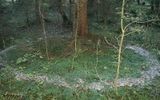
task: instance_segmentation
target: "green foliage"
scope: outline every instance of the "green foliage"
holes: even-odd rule
[[[28,53],[24,54],[24,56],[17,59],[16,62],[17,65],[23,63],[24,63],[30,60],[36,58],[34,57],[38,57],[42,59],[43,58],[40,54],[39,52],[34,52],[36,53]]]
[[[45,59],[41,53],[37,52],[26,52],[22,54],[18,54],[23,52],[18,50],[13,52],[8,53],[7,57],[11,58],[7,61],[12,61],[12,63],[18,69],[26,73],[27,74],[34,74],[45,73],[49,76],[56,75],[64,76],[66,79],[71,81],[75,79],[80,78],[84,79],[88,81],[94,81],[99,80],[97,73],[98,72],[99,75],[102,79],[111,80],[114,78],[116,61],[116,52],[114,49],[110,48],[105,48],[105,46],[101,46],[101,49],[100,47],[98,53],[100,54],[96,55],[95,45],[91,43],[91,44],[80,45],[81,49],[79,52],[77,57],[73,60],[73,55],[72,55],[65,57],[56,57],[55,55],[55,58],[50,60],[50,61],[45,60]],[[140,56],[131,51],[127,51],[125,50],[123,58],[123,61],[121,71],[121,77],[138,77],[140,74],[141,68],[145,66],[146,68],[147,66],[147,62]],[[11,60],[13,60],[16,59],[15,63]],[[86,49],[87,48],[90,50],[85,51]],[[96,73],[95,66],[97,70],[97,71]],[[98,61],[97,63],[97,59],[98,57]],[[26,47],[25,50],[27,49]]]
[[[159,42],[160,42],[159,40],[160,36],[159,32],[160,30],[158,28],[154,28],[150,27],[150,28],[143,26],[142,25],[141,29],[139,25],[139,29],[142,31],[136,32],[134,33],[127,36],[126,35],[126,39],[127,41],[125,42],[132,44],[140,44],[144,46],[146,48],[150,48],[154,49],[152,48],[159,49],[160,49],[160,47]],[[137,29],[137,27],[132,27],[133,29]]]
[[[11,75],[11,70],[7,69],[2,70],[4,71],[1,70],[0,77],[1,75],[0,88],[1,88],[0,93],[0,99],[3,100],[15,100],[19,99],[32,100],[54,100],[52,99],[59,100],[111,100],[109,99],[116,100],[120,100],[118,99],[125,100],[159,100],[160,96],[160,90],[159,92],[160,87],[159,82],[160,82],[160,78],[158,77],[154,80],[152,84],[148,85],[143,88],[135,87],[127,87],[119,88],[118,90],[119,94],[117,95],[113,89],[107,89],[103,91],[97,91],[78,89],[73,89],[60,87],[56,87],[50,84],[41,84],[37,82],[29,81],[18,81],[14,79],[12,73]]]
[[[11,90],[13,91],[14,87],[11,86],[15,84],[16,84],[15,77],[15,76],[10,67],[8,65],[7,67],[0,70],[0,86],[1,90],[0,88],[0,93],[4,93]]]
[[[46,60],[44,55],[45,49],[44,41],[41,35],[41,28],[34,25],[35,17],[35,2],[32,0],[17,0],[13,3],[8,3],[4,0],[0,0],[0,16],[1,14],[0,23],[0,48],[4,46],[3,39],[8,46],[16,42],[19,45],[25,45],[17,48],[13,50],[7,52],[4,58],[12,67],[23,72],[31,77],[36,74],[44,74],[50,77],[57,75],[64,77],[67,81],[71,82],[75,82],[75,79],[80,78],[84,79],[87,82],[91,82],[100,81],[99,77],[103,80],[113,80],[115,73],[115,67],[117,63],[117,51],[112,48],[112,44],[118,47],[119,33],[120,35],[119,26],[119,20],[120,0],[99,0],[101,1],[98,8],[95,4],[98,0],[89,0],[88,14],[89,16],[89,27],[90,32],[97,36],[106,37],[111,44],[111,45],[104,43],[103,39],[98,51],[96,50],[97,45],[96,43],[98,38],[91,40],[86,39],[78,40],[78,53],[75,58],[73,54],[73,47],[72,43],[69,39],[53,38],[51,34],[56,34],[60,31],[64,29],[61,25],[62,19],[56,7],[57,6],[57,2],[53,0],[54,4],[53,11],[49,0],[43,0],[42,4],[44,12],[45,18],[51,20],[53,23],[48,24],[47,22],[45,23],[48,37],[47,40],[49,47],[49,51],[50,61]],[[96,91],[80,89],[72,89],[61,87],[56,87],[51,84],[47,84],[42,82],[26,81],[20,81],[16,80],[13,71],[10,67],[0,70],[0,100],[24,100],[22,99],[29,100],[120,100],[118,99],[127,100],[159,100],[160,96],[160,84],[159,86],[160,78],[155,79],[153,84],[143,87],[145,88],[133,87],[124,87],[118,89],[119,95],[115,94],[115,90],[106,88],[104,91]],[[138,24],[138,23],[131,25],[127,30],[127,32],[133,32],[133,34],[126,34],[125,41],[126,44],[138,44],[150,49],[157,55],[160,61],[160,39],[160,35],[159,22],[152,22],[150,23]],[[122,56],[122,66],[120,70],[120,77],[139,77],[142,70],[148,68],[148,64],[144,58],[136,54],[130,50],[124,50]],[[146,21],[150,19],[157,19],[159,18],[150,12],[150,7],[143,5],[139,5],[133,0],[128,1],[126,5],[125,13],[125,24],[133,23],[131,22],[136,21]],[[69,36],[65,30],[62,34]],[[52,24],[56,23],[55,26]],[[56,27],[58,26],[62,28]]]
[[[48,38],[47,41],[47,42],[49,46],[48,47],[49,54],[52,58],[52,56],[58,56],[56,55],[60,56],[63,56],[63,53],[65,56],[65,50],[69,48],[67,47],[69,42],[67,39],[62,39],[58,37],[57,38],[51,37],[52,38]],[[45,54],[45,47],[44,40],[43,39],[39,41],[34,44],[33,44],[36,50],[38,50],[43,54]],[[71,47],[70,49],[72,49]],[[72,50],[71,51],[72,53]]]
[[[18,58],[16,62],[16,64],[18,64],[22,63],[27,62],[27,59],[25,58]]]

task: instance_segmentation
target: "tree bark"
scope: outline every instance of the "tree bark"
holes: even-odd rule
[[[77,29],[76,29],[78,36],[87,36],[88,34],[88,23],[87,8],[87,4],[88,0],[77,0],[76,5],[77,5],[76,8],[76,14],[75,12],[76,16],[75,15],[76,18],[75,19],[76,23],[77,24],[75,24]]]
[[[36,19],[36,23],[39,24],[41,23],[41,15],[39,13],[39,7],[40,5],[39,0],[35,0],[35,11]]]

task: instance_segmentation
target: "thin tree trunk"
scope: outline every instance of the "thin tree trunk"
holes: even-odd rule
[[[61,15],[63,20],[63,24],[64,26],[69,25],[73,24],[72,23],[70,18],[66,15],[64,3],[66,2],[62,0],[59,0],[58,3],[58,8],[59,12]],[[69,0],[69,5],[68,5],[70,8],[71,10],[71,1]],[[68,13],[71,14],[71,11]]]
[[[140,5],[140,0],[137,0],[137,4]]]
[[[27,9],[25,11],[26,22],[27,26],[30,26],[29,15],[29,10],[28,12],[29,7],[27,7]]]
[[[39,0],[38,3],[39,7],[38,5],[38,11],[40,16],[40,20],[42,27],[42,29],[44,37],[45,47],[45,51],[48,61],[49,59],[48,46],[47,37],[46,28],[45,30],[45,25],[44,16],[41,9],[41,1]]]
[[[124,25],[124,16],[125,4],[126,0],[122,0],[121,14],[121,37],[119,45],[118,54],[118,58],[117,67],[115,80],[114,85],[115,85],[116,93],[118,94],[117,88],[118,86],[117,82],[119,77],[121,64],[121,57],[123,44],[124,40],[125,32],[124,28],[125,30]]]
[[[94,4],[95,10],[94,9],[95,13],[95,14],[97,22],[101,21],[100,20],[100,5],[101,1],[99,0],[94,0]]]
[[[39,24],[41,23],[41,16],[39,12],[40,2],[39,4],[40,0],[35,0],[35,11],[36,19],[36,23]]]

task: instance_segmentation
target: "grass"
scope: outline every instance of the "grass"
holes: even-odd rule
[[[39,49],[37,45],[22,46],[7,53],[6,57],[8,62],[10,62],[11,66],[27,74],[41,74],[50,76],[59,75],[65,78],[69,82],[74,82],[74,79],[81,78],[88,82],[94,82],[99,80],[97,73],[97,71],[102,80],[112,80],[115,78],[115,74],[117,57],[117,52],[114,48],[109,47],[102,43],[97,52],[96,47],[96,43],[82,40],[84,42],[78,42],[78,48],[79,52],[73,61],[74,55],[72,49],[67,46],[69,44],[68,39],[65,43],[64,40],[60,41],[55,40],[58,41],[50,47],[50,53],[52,53],[52,58],[50,61],[46,60],[45,55],[43,55],[43,45],[41,45]],[[157,100],[160,98],[158,89],[160,89],[159,82],[159,78],[152,84],[141,89],[138,87],[124,87],[118,89],[119,95],[115,94],[114,90],[107,88],[103,91],[84,90],[80,88],[76,89],[70,89],[62,87],[52,86],[54,85],[48,84],[40,83],[32,81],[16,81],[10,70],[6,68],[0,72],[1,77],[0,78],[0,99],[5,100],[16,100],[20,99],[31,100],[120,100],[118,99],[127,100],[151,100],[149,99]],[[141,72],[144,67],[148,67],[147,62],[143,57],[137,54],[130,50],[123,50],[122,58],[123,62],[120,71],[120,77],[139,77]],[[17,62],[18,58],[27,59],[23,62],[24,61]],[[60,49],[54,52],[58,45]],[[69,49],[69,51],[67,49],[64,53],[65,48]],[[66,55],[69,52],[70,54],[66,56]],[[51,38],[50,42],[53,42]],[[98,57],[98,63],[96,62]],[[95,66],[97,70],[96,73]],[[98,51],[98,55],[96,54]]]
[[[27,52],[28,48],[33,48],[31,47],[26,47],[24,46],[25,49],[21,48],[18,48],[12,51],[8,52],[8,53],[7,57],[9,62],[11,61],[13,67],[14,66],[18,69],[27,74],[44,74],[50,76],[55,75],[59,75],[65,78],[69,81],[71,81],[74,79],[81,78],[89,82],[95,81],[99,80],[99,75],[102,80],[113,80],[115,76],[116,64],[117,59],[116,56],[117,55],[116,51],[112,48],[107,48],[103,45],[99,48],[98,55],[95,53],[97,53],[95,44],[91,43],[92,44],[80,44],[79,47],[81,47],[80,51],[74,59],[73,61],[73,57],[74,55],[72,54],[68,56],[64,56],[60,57],[59,55],[57,57],[55,54],[54,58],[49,61],[46,60],[44,55],[38,51],[36,51],[36,48],[31,51]],[[124,50],[122,58],[123,61],[122,66],[120,70],[120,77],[139,77],[142,70],[142,67],[147,67],[147,62],[144,58],[130,50]],[[66,46],[60,45],[61,50],[59,52],[59,54],[64,53],[62,49]],[[54,52],[53,50],[58,48],[54,45],[50,48],[54,49],[51,51]],[[16,61],[20,60],[18,63]],[[98,57],[98,62],[97,60]]]
[[[102,80],[112,80],[115,78],[117,57],[117,51],[102,41],[97,52],[97,41],[92,39],[78,40],[78,53],[73,61],[74,56],[72,42],[67,39],[63,39],[49,38],[48,42],[50,46],[49,51],[51,59],[47,61],[44,52],[44,46],[43,41],[37,41],[31,42],[35,39],[31,40],[29,46],[20,39],[19,41],[22,41],[19,47],[11,51],[9,51],[5,57],[11,66],[25,73],[30,75],[39,74],[46,75],[50,77],[57,75],[64,77],[69,83],[75,82],[75,79],[80,78],[84,80],[89,83],[92,82],[99,81],[99,75]],[[0,100],[16,100],[20,99],[31,100],[121,100],[119,99],[126,100],[159,100],[160,97],[159,94],[160,85],[159,87],[160,78],[155,79],[152,84],[143,88],[135,87],[124,87],[118,89],[119,95],[116,95],[114,90],[106,88],[104,91],[100,91],[86,90],[80,88],[74,89],[69,89],[67,88],[54,86],[50,84],[44,84],[32,81],[16,81],[10,70],[5,69],[0,71],[0,76],[1,74],[0,81]],[[137,54],[135,54],[132,50],[124,49],[122,55],[122,65],[120,69],[120,78],[129,77],[139,77],[144,69],[148,67],[147,61],[141,56]],[[148,34],[147,38],[152,37],[148,33],[144,33],[139,35],[132,34],[131,36],[127,36],[126,42],[132,44],[140,44],[149,39],[143,40],[137,40],[142,38],[141,36]],[[114,32],[105,33],[107,32],[98,30],[96,31],[93,30],[96,34],[106,36],[109,42],[116,44],[114,36],[119,35]],[[149,40],[143,44],[145,45],[149,44]],[[154,29],[155,33],[158,32]],[[17,62],[19,58],[19,64]],[[156,44],[158,43],[153,40]],[[96,61],[98,57],[98,62]],[[149,30],[146,32],[150,32]],[[97,70],[96,72],[95,67]]]
[[[17,81],[12,74],[11,70],[10,70],[6,68],[6,69],[1,70],[0,76],[1,81],[0,88],[0,99],[3,100],[152,100],[159,100],[160,96],[160,90],[159,92],[160,86],[159,81],[160,83],[160,77],[157,77],[154,81],[153,79],[153,83],[143,88],[135,87],[127,87],[119,88],[118,90],[119,94],[117,96],[115,93],[112,89],[107,89],[104,91],[95,91],[79,89],[72,89],[60,87],[56,87],[51,85],[38,83],[39,82],[29,81]]]
[[[63,39],[57,38],[48,38],[49,49],[50,61],[46,60],[45,53],[43,38],[41,28],[36,26],[32,26],[27,29],[21,29],[17,31],[14,42],[20,44],[19,47],[10,51],[3,57],[10,64],[4,69],[0,69],[0,100],[159,100],[160,96],[160,77],[158,77],[154,80],[152,84],[142,87],[144,88],[136,87],[123,87],[118,89],[118,96],[113,89],[107,88],[103,91],[86,90],[79,88],[75,89],[71,89],[67,88],[54,86],[51,84],[47,84],[39,82],[31,81],[17,81],[14,75],[10,69],[10,67],[15,68],[25,73],[30,75],[37,74],[42,74],[51,77],[55,75],[59,75],[65,78],[69,82],[74,82],[75,79],[80,78],[88,82],[92,82],[99,81],[99,77],[103,80],[112,80],[115,78],[117,59],[117,51],[107,44],[102,42],[97,51],[97,38],[94,40],[90,39],[78,40],[78,53],[75,58],[73,47],[72,40]],[[159,40],[160,36],[160,29],[155,26],[152,27],[143,25],[136,25],[129,28],[129,31],[138,31],[125,37],[125,43],[130,44],[138,44],[145,48],[153,50],[154,54],[159,56],[160,42]],[[122,65],[120,69],[120,77],[139,77],[141,72],[148,67],[147,61],[141,56],[136,54],[130,50],[124,50],[122,56]],[[117,41],[120,34],[119,29],[119,22],[111,23],[106,25],[98,23],[93,23],[93,20],[90,26],[90,32],[96,36],[106,37],[109,42],[117,46]],[[128,11],[132,14],[138,14],[135,16],[140,16],[140,20],[146,20],[149,16],[147,17],[145,13],[148,12],[148,7],[147,9],[143,7],[136,4],[132,4]],[[47,28],[48,35],[55,34],[57,29],[55,30],[53,25],[48,25]],[[128,19],[126,23],[131,21],[133,19]]]

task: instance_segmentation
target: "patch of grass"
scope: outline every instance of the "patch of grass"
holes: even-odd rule
[[[119,92],[118,96],[113,89],[106,89],[103,91],[98,91],[79,89],[81,88],[73,89],[65,88],[61,87],[57,87],[53,86],[50,84],[43,84],[38,82],[30,81],[19,81],[15,80],[11,70],[7,69],[2,69],[4,70],[0,70],[0,84],[0,99],[3,100],[15,100],[19,99],[32,100],[56,100],[111,100],[109,99],[116,100],[152,100],[159,100],[160,96],[160,86],[159,81],[160,83],[160,77],[157,77],[155,80],[154,79],[152,84],[142,87],[144,88],[134,87],[122,87],[118,89],[118,94]]]
[[[68,56],[61,57],[55,55],[50,61],[46,60],[45,56],[39,52],[37,48],[33,49],[35,50],[28,51],[28,48],[34,48],[32,47],[18,48],[13,51],[10,51],[6,56],[9,57],[8,62],[12,61],[12,64],[19,70],[27,74],[35,75],[36,74],[48,75],[49,76],[59,75],[65,78],[69,82],[74,82],[76,78],[81,78],[87,82],[94,82],[99,80],[98,74],[102,80],[112,80],[115,78],[117,57],[117,51],[112,48],[108,48],[104,45],[100,46],[97,52],[96,49],[96,44],[90,43],[86,43],[86,41],[83,43],[78,43],[78,49],[79,51],[77,55],[72,54]],[[107,88],[105,91],[95,91],[80,89],[69,89],[61,87],[51,86],[53,85],[44,84],[32,81],[18,81],[11,77],[9,71],[5,71],[9,73],[2,71],[1,75],[1,87],[0,94],[1,94],[0,98],[4,98],[4,100],[15,98],[21,98],[21,96],[10,95],[13,93],[18,94],[22,94],[22,97],[28,100],[33,100],[38,99],[45,100],[49,100],[53,99],[58,100],[98,100],[96,99],[102,100],[111,99],[115,100],[119,99],[126,100],[130,99],[133,100],[147,100],[147,98],[152,98],[150,90],[144,90],[146,89],[138,90],[136,86],[136,88],[127,88],[129,87],[119,89],[119,95],[116,95],[114,91]],[[137,54],[130,50],[124,50],[122,57],[122,65],[120,69],[120,77],[139,77],[143,66],[147,67],[147,63],[145,59]],[[19,58],[23,58],[25,57],[28,61],[16,64],[16,60]],[[61,50],[56,50],[61,54],[66,46],[62,43],[60,46]],[[53,46],[51,52],[55,50],[59,42],[56,42]],[[5,75],[9,75],[7,76],[5,78]],[[6,97],[6,92],[8,93]],[[98,56],[96,53],[98,52]],[[158,98],[158,96],[154,99]]]
[[[98,56],[96,53],[98,51],[93,50],[93,51],[88,50],[86,51],[81,50],[75,58],[73,56],[75,55],[71,55],[66,57],[56,57],[53,59],[49,61],[47,61],[44,57],[40,58],[40,55],[35,55],[35,57],[33,52],[25,53],[24,56],[20,56],[18,53],[20,59],[25,57],[26,62],[24,62],[17,64],[15,62],[14,66],[16,66],[16,68],[22,71],[27,74],[44,74],[50,76],[55,75],[59,75],[65,78],[69,81],[71,81],[78,78],[81,78],[89,82],[95,81],[99,80],[99,76],[102,80],[113,80],[115,76],[114,76],[116,72],[116,64],[117,59],[116,52],[114,49],[110,48],[106,49],[100,48]],[[147,63],[145,59],[142,57],[136,54],[130,50],[125,50],[123,53],[122,65],[120,69],[120,77],[139,77],[143,67],[147,67]],[[31,56],[27,56],[26,58],[26,54]]]

